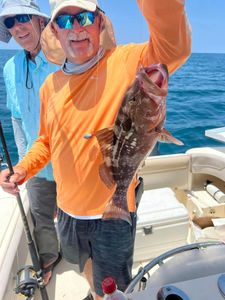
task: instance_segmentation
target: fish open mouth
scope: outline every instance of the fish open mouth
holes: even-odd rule
[[[159,99],[160,97],[164,97],[167,95],[168,85],[168,73],[166,65],[160,64],[154,64],[148,67],[142,67],[139,71],[137,75],[138,83],[140,90],[141,90],[145,93],[157,104],[159,104]]]
[[[149,68],[145,68],[145,72],[152,81],[160,88],[164,88],[167,83],[168,73],[166,65],[162,64],[159,64],[151,66]]]

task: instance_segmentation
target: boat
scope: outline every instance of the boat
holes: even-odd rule
[[[138,175],[143,178],[144,190],[138,209],[138,217],[133,270],[133,279],[126,291],[129,300],[164,300],[190,300],[216,300],[225,299],[225,235],[225,199],[225,146],[220,147],[206,147],[189,149],[186,153],[154,156],[147,157]],[[18,270],[24,266],[30,265],[31,261],[24,232],[19,210],[15,197],[0,190],[0,300],[21,299],[21,295],[15,294],[15,287],[19,285],[20,271],[16,277]],[[81,300],[87,295],[89,288],[87,282],[79,273],[74,265],[62,260],[56,267],[52,278],[47,287],[48,296],[50,300]],[[24,185],[21,189],[21,196],[27,217],[32,230],[26,187]],[[144,209],[151,203],[156,208],[152,218],[149,222],[148,215],[149,209]],[[42,300],[40,292],[37,288],[32,299]],[[170,215],[163,219],[161,215]],[[161,202],[165,203],[159,208]],[[168,207],[170,200],[172,204]]]

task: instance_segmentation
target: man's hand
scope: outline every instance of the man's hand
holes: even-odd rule
[[[26,176],[26,171],[23,169],[15,168],[14,171],[15,173],[11,176],[10,177],[10,173],[9,169],[8,169],[1,171],[0,176],[0,185],[4,191],[14,195],[18,194],[19,190],[17,184],[24,180],[24,179]]]

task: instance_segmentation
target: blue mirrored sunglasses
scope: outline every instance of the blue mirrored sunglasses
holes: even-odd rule
[[[22,15],[17,15],[10,17],[6,18],[4,21],[4,25],[5,25],[7,29],[11,29],[15,24],[15,20],[16,20],[20,23],[25,23],[29,22],[32,18],[32,15],[28,14],[20,14]]]
[[[74,22],[75,18],[77,20],[80,26],[85,27],[93,24],[95,20],[95,16],[97,15],[97,12],[92,12],[86,11],[74,15],[68,14],[63,14],[56,17],[55,21],[59,27],[59,28],[64,29],[72,29]]]

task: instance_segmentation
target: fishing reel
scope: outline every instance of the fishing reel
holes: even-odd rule
[[[25,299],[30,299],[30,297],[34,296],[35,291],[38,285],[37,275],[35,269],[32,267],[34,266],[27,265],[29,266],[25,266],[18,271],[16,277],[16,284],[15,293],[18,294],[22,295],[28,298]]]

